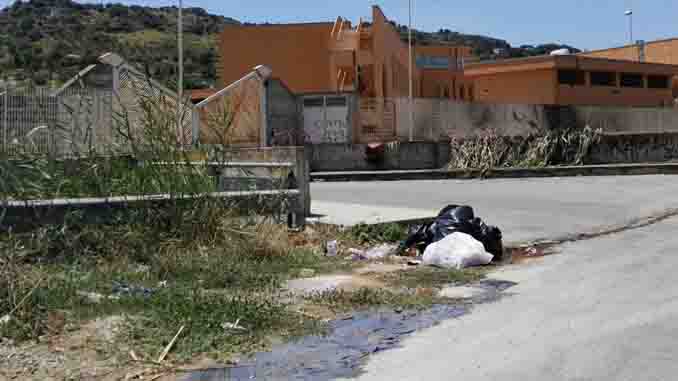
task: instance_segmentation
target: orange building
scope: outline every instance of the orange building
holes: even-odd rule
[[[514,103],[560,105],[640,106],[665,106],[673,104],[673,96],[671,86],[671,78],[678,75],[678,66],[663,64],[646,63],[579,56],[575,55],[563,55],[559,56],[545,56],[507,60],[467,65],[464,70],[465,77],[471,80],[473,99],[480,102],[497,103]]]
[[[222,86],[235,82],[257,65],[263,64],[271,68],[274,77],[283,80],[292,92],[302,96],[344,93],[352,93],[360,96],[359,108],[353,112],[351,124],[353,141],[382,141],[390,139],[395,135],[396,123],[395,99],[409,96],[410,76],[410,54],[408,44],[402,40],[400,32],[386,17],[378,6],[372,6],[372,21],[360,21],[355,25],[340,17],[333,23],[292,24],[225,27],[221,35],[219,78]],[[464,84],[462,58],[471,56],[471,48],[446,44],[413,47],[412,76],[413,97],[466,98],[467,93],[459,94],[458,90]],[[321,99],[308,99],[309,107],[318,101],[325,102]]]
[[[226,26],[221,35],[221,58],[219,72],[220,84],[225,86],[239,79],[257,65],[264,64],[272,69],[275,77],[283,79],[293,92],[299,94],[341,92],[358,92],[362,97],[379,98],[400,97],[409,95],[409,51],[407,43],[403,42],[399,33],[378,6],[373,6],[371,23],[361,20],[355,25],[340,17],[333,23],[285,24],[278,25]],[[455,80],[461,73],[461,58],[471,56],[471,47],[447,45],[427,46],[416,46],[414,50],[413,91],[415,97],[454,97]]]
[[[661,63],[665,64],[678,65],[678,38],[671,38],[673,39],[660,40],[649,42],[641,42],[637,44],[588,52],[581,53],[582,56],[604,58],[654,63]],[[678,77],[673,78],[674,97],[678,98]]]

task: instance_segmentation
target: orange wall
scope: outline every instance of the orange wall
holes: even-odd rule
[[[379,7],[375,6],[373,9],[373,23],[371,28],[373,35],[373,50],[375,74],[376,92],[376,97],[392,97],[407,96],[409,93],[409,86],[408,77],[400,78],[402,75],[403,67],[407,72],[409,65],[409,50],[407,44],[402,42],[400,35],[389,22]],[[413,75],[414,87],[414,96],[421,96],[418,90],[420,87],[420,71],[415,69]],[[393,71],[401,72],[401,74],[397,74],[396,84],[393,83]],[[399,84],[406,83],[405,87]]]
[[[474,97],[476,101],[496,103],[516,103],[539,104],[555,104],[556,100],[556,78],[554,70],[537,70],[530,71],[499,73],[480,76],[473,78]]]
[[[253,26],[226,26],[221,35],[220,63],[219,74],[220,84],[225,86],[241,78],[252,70],[254,66],[262,64],[270,66],[275,76],[284,80],[291,90],[296,93],[327,92],[330,88],[330,80],[329,76],[330,58],[328,46],[333,23],[319,23],[317,24],[296,24]]]
[[[678,39],[671,39],[671,40],[648,42],[645,46],[645,62],[671,64],[678,65]],[[639,51],[638,46],[630,46],[590,52],[580,54],[584,56],[617,59],[637,61],[639,57]]]
[[[591,87],[560,85],[558,88],[558,103],[566,105],[583,105],[616,106],[653,107],[670,105],[672,101],[672,93],[671,89],[655,89],[633,88],[603,87]]]
[[[646,43],[645,48],[645,57],[646,62],[659,63],[678,65],[678,39],[668,39],[670,40],[655,41]],[[592,57],[599,57],[617,59],[631,60],[636,61],[639,57],[639,50],[637,45],[590,52],[586,53],[582,53],[582,55]],[[678,75],[673,80],[673,96],[678,98]]]

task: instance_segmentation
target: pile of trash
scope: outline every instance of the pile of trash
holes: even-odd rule
[[[431,223],[415,227],[406,241],[401,244],[400,252],[413,248],[423,253],[423,263],[429,265],[460,269],[473,266],[487,265],[494,261],[501,261],[503,257],[502,233],[498,227],[486,225],[481,219],[475,216],[473,208],[465,205],[449,205],[443,209]]]
[[[469,267],[487,265],[494,261],[502,261],[503,253],[502,232],[498,227],[485,224],[481,218],[476,217],[472,207],[465,205],[447,205],[432,222],[410,228],[408,238],[399,244],[383,244],[368,250],[350,248],[348,252],[354,261],[372,260],[380,260],[395,255],[414,257],[421,257],[423,264],[440,267],[461,269]],[[339,255],[339,245],[337,240],[325,242],[325,255],[333,257]],[[413,260],[412,263],[421,263]]]

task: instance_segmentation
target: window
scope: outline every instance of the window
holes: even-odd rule
[[[668,76],[660,75],[649,75],[648,78],[648,88],[655,89],[668,89],[669,87],[669,78]]]
[[[621,86],[623,87],[640,88],[644,88],[644,83],[642,74],[622,73],[621,76]]]
[[[322,97],[313,97],[311,98],[304,98],[303,103],[305,108],[306,107],[323,107],[324,105],[324,98]]]
[[[464,100],[465,100],[465,88],[466,87],[462,86],[460,88],[460,94],[459,99]]]
[[[558,70],[558,78],[559,84],[575,86],[576,85],[584,86],[586,83],[586,79],[585,72],[577,70]]]
[[[616,73],[612,72],[590,72],[591,82],[591,86],[607,86],[616,87]]]
[[[416,59],[416,64],[419,68],[426,69],[448,69],[450,66],[450,62],[449,57],[444,57],[422,56],[418,56]]]
[[[347,105],[347,101],[346,97],[327,97],[326,100],[326,105],[329,107],[334,106],[338,106],[342,107]]]

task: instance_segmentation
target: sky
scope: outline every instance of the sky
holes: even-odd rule
[[[633,18],[634,40],[643,39],[647,41],[678,36],[678,0],[476,0],[464,1],[442,0],[412,0],[415,28],[427,31],[436,31],[443,28],[470,34],[481,34],[506,40],[514,46],[552,42],[567,44],[583,49],[591,50],[627,44],[629,40],[629,18],[624,15],[625,10],[632,8],[634,12]],[[225,15],[243,22],[295,22],[334,21],[337,16],[343,16],[355,22],[361,17],[369,20],[371,13],[370,6],[375,4],[380,6],[388,18],[402,24],[408,24],[408,0],[184,0],[184,7],[202,7],[213,13]],[[154,6],[176,5],[179,0],[119,0],[124,3]]]

